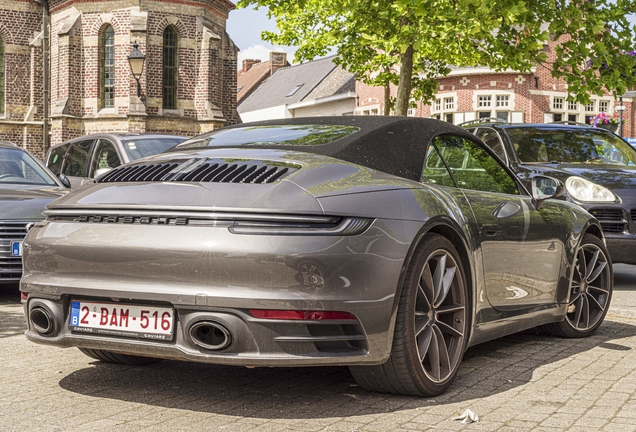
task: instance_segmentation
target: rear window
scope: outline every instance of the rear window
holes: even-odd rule
[[[137,137],[133,139],[122,140],[123,147],[130,161],[132,161],[161,153],[185,140],[176,137],[156,138],[141,138]]]
[[[359,128],[351,126],[333,125],[275,125],[273,126],[262,126],[242,127],[222,130],[194,138],[178,145],[175,149],[181,149],[207,147],[227,147],[243,145],[265,146],[269,145],[280,146],[311,146],[325,144],[335,141],[357,132]]]
[[[624,141],[611,133],[593,128],[582,129],[530,128],[505,128],[508,134],[519,159],[523,163],[571,163],[604,164],[630,166],[636,166],[636,151]]]

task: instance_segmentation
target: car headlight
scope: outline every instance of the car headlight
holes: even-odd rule
[[[617,201],[616,195],[608,189],[581,177],[572,176],[567,179],[565,184],[567,192],[570,196],[578,201],[587,202],[613,202]]]

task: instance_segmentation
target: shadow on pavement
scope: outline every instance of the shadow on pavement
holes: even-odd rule
[[[151,366],[135,367],[95,362],[89,367],[74,372],[60,380],[60,386],[66,390],[81,394],[171,408],[226,415],[273,419],[343,417],[378,413],[465,401],[490,396],[530,382],[535,370],[543,366],[599,347],[612,350],[630,350],[621,344],[621,339],[636,335],[636,326],[606,320],[594,336],[584,339],[563,339],[531,333],[521,333],[479,345],[468,350],[454,384],[446,393],[435,398],[419,398],[367,392],[356,385],[346,367],[298,368],[248,368],[165,361]]]

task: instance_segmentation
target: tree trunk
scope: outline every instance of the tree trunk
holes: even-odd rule
[[[387,81],[384,87],[384,110],[383,115],[388,116],[391,114],[391,104],[390,83],[391,82]]]
[[[397,94],[397,99],[396,103],[395,114],[399,116],[406,116],[409,107],[410,97],[412,86],[413,58],[413,45],[411,44],[401,56],[400,63],[400,73]]]

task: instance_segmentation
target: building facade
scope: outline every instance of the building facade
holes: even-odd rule
[[[635,112],[630,91],[622,98],[622,105],[619,99],[610,94],[599,96],[593,95],[589,104],[583,104],[567,101],[568,95],[567,86],[564,81],[553,78],[548,68],[542,66],[531,69],[530,73],[520,73],[513,71],[496,72],[486,67],[462,68],[453,68],[448,76],[439,79],[436,95],[432,104],[425,104],[421,101],[413,101],[416,106],[408,111],[411,116],[436,118],[456,124],[486,118],[497,118],[514,123],[547,123],[563,121],[590,123],[590,117],[602,112],[613,113],[622,111],[624,121],[622,133],[622,137],[636,137]],[[383,113],[384,89],[379,87],[371,87],[357,81],[356,90],[358,97],[356,114],[369,115],[378,115]],[[545,47],[549,54],[548,64],[554,61],[554,52],[549,45]],[[396,88],[392,88],[392,96],[396,95]]]
[[[226,0],[104,0],[98,1],[66,0],[49,0],[50,23],[49,116],[50,140],[46,144],[42,138],[43,113],[42,51],[47,35],[42,32],[42,6],[33,0],[0,0],[0,139],[14,142],[42,157],[47,146],[90,133],[111,131],[124,132],[156,132],[193,136],[237,121],[236,104],[236,62],[238,50],[225,31],[226,21],[234,5]],[[127,60],[134,42],[147,59],[140,79],[141,98]]]

